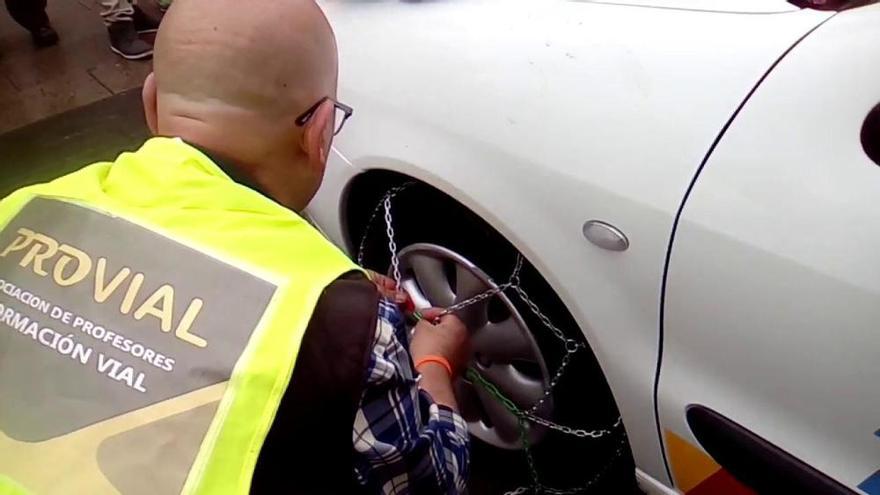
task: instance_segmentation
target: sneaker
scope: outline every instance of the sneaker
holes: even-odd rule
[[[152,34],[158,32],[159,23],[145,13],[138,7],[134,7],[133,21],[136,29],[139,34]]]
[[[56,31],[48,24],[30,32],[31,34],[34,45],[40,48],[45,47],[52,46],[58,43],[59,37]]]
[[[129,60],[139,60],[146,59],[152,56],[153,52],[153,47],[145,41],[139,38],[135,25],[133,21],[122,21],[111,23],[108,29],[111,50],[122,57]]]

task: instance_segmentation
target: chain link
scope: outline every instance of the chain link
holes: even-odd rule
[[[402,277],[400,272],[398,251],[395,239],[395,232],[393,226],[391,196],[386,196],[384,200],[384,205],[385,213],[384,217],[386,225],[386,231],[388,238],[388,248],[392,254],[391,259],[392,272],[395,283],[397,287],[400,287]]]
[[[528,438],[528,429],[525,418],[521,416],[518,420],[518,425],[523,452],[528,466],[529,472],[532,482],[533,488],[537,490],[541,486],[540,478],[531,448],[530,442]]]
[[[550,381],[542,396],[532,407],[527,410],[527,413],[531,414],[535,414],[538,410],[552,394],[552,393],[564,374],[566,368],[570,362],[572,357],[578,351],[576,350],[572,352],[566,351],[566,352],[555,375]]]
[[[514,285],[512,288],[514,289],[521,300],[540,321],[546,327],[553,333],[556,338],[563,342],[566,346],[570,345],[571,340],[564,335],[563,331],[556,326],[548,316],[543,313],[537,305],[525,291],[523,288],[518,285]],[[575,341],[574,342],[579,346],[581,345]]]
[[[620,441],[615,451],[603,467],[597,471],[595,475],[583,485],[578,487],[563,489],[549,487],[541,485],[536,488],[523,486],[507,492],[503,495],[522,495],[527,493],[553,495],[572,495],[585,493],[590,489],[606,474],[622,455],[626,446],[626,437],[624,436]]]
[[[450,306],[443,311],[442,315],[452,314],[456,312],[505,292],[519,283],[520,273],[523,263],[523,258],[521,254],[517,254],[517,260],[514,269],[509,278],[508,282],[461,301]]]
[[[441,313],[441,316],[449,315],[462,310],[468,307],[493,297],[504,292],[510,288],[510,284],[503,284],[494,288],[493,288],[467,299],[463,300],[448,307]]]
[[[559,432],[568,435],[574,436],[580,438],[586,438],[599,439],[613,434],[617,428],[621,425],[621,418],[618,418],[614,424],[609,429],[600,429],[592,430],[578,429],[552,422],[534,414],[523,412],[523,416],[531,422]]]
[[[521,285],[520,276],[524,261],[524,257],[518,252],[514,268],[511,274],[509,281],[509,285],[513,286],[517,286]]]
[[[399,194],[414,185],[414,182],[406,182],[387,191],[383,198],[378,202],[367,221],[359,246],[357,256],[357,261],[359,266],[363,266],[365,258],[367,242],[375,221],[383,210],[387,200],[392,200]],[[392,254],[396,256],[396,250]]]
[[[499,390],[496,385],[489,381],[473,368],[469,368],[466,375],[468,379],[484,388],[491,395],[512,414],[529,422],[569,435],[581,438],[589,438],[598,439],[613,434],[616,429],[623,423],[619,416],[615,423],[606,429],[589,430],[572,428],[568,426],[558,424],[543,418],[527,410],[522,410],[510,399]]]
[[[466,376],[472,383],[479,384],[503,406],[511,413],[519,417],[521,416],[521,412],[518,406],[514,403],[501,392],[494,383],[491,382],[486,379],[478,372],[472,368],[468,368],[466,372]]]

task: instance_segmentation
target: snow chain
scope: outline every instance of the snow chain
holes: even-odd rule
[[[507,282],[446,308],[443,314],[453,313],[507,291],[513,292],[564,347],[565,353],[556,372],[539,400],[527,409],[521,409],[492,383],[471,367],[467,370],[466,376],[472,383],[481,387],[519,420],[519,428],[522,451],[527,462],[532,485],[520,487],[504,494],[509,495],[535,494],[562,495],[585,493],[603,477],[624,452],[626,445],[626,436],[622,435],[615,451],[609,458],[607,463],[586,483],[578,487],[563,489],[549,487],[542,484],[532,454],[528,434],[528,424],[533,423],[561,433],[583,439],[600,439],[614,434],[621,429],[622,421],[620,417],[608,428],[592,430],[576,429],[541,418],[536,413],[553,392],[575,354],[586,348],[583,344],[566,336],[538,306],[520,285],[520,273],[524,261],[522,255],[518,254],[515,266]],[[393,279],[400,285],[401,276],[399,266],[398,251],[393,224],[392,203],[395,197],[416,183],[408,182],[399,186],[389,189],[377,205],[368,220],[359,246],[357,261],[363,267],[367,242],[377,218],[383,212]]]

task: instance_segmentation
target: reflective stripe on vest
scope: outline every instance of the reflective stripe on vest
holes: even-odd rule
[[[89,494],[247,494],[256,460],[289,381],[302,338],[320,293],[333,280],[357,267],[303,219],[252,190],[236,184],[203,154],[177,139],[154,138],[135,153],[122,154],[115,163],[99,163],[47,184],[21,189],[0,203],[0,495]]]

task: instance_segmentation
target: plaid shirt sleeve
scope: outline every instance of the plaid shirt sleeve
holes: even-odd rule
[[[354,424],[353,439],[355,454],[355,478],[366,493],[399,494],[443,494],[454,495],[464,493],[469,466],[469,438],[465,421],[458,414],[449,408],[435,404],[428,394],[418,388],[408,348],[409,338],[402,314],[394,304],[383,300],[380,304],[379,318],[364,390]]]

